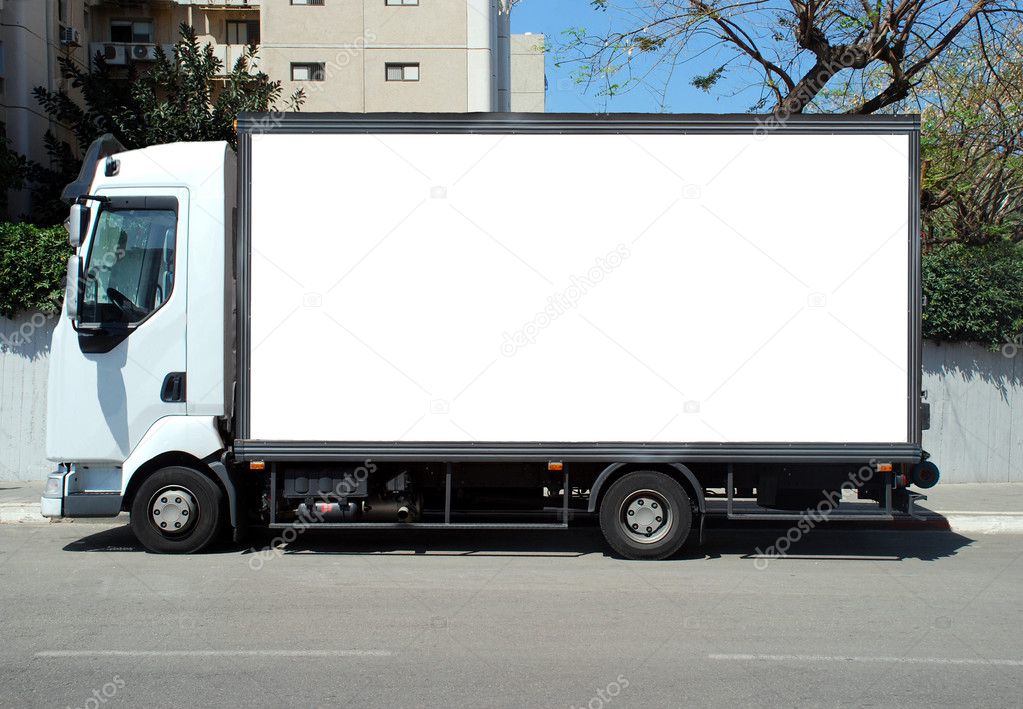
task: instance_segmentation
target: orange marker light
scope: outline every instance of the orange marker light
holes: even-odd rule
[[[249,466],[250,470],[265,470],[265,461],[250,461]]]
[[[563,463],[559,461],[548,461],[548,470],[554,472],[559,472],[563,470]]]
[[[893,464],[889,463],[879,463],[877,466],[877,472],[893,472]]]

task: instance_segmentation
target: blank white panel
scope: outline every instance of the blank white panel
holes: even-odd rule
[[[266,135],[252,138],[251,439],[273,440],[380,441],[717,442],[903,442],[907,441],[908,349],[908,137],[872,135],[390,135]],[[807,167],[829,165],[826,178]]]

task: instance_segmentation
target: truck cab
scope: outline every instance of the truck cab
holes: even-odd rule
[[[130,485],[137,473],[174,465],[194,467],[213,476],[225,449],[231,398],[232,331],[231,226],[235,197],[235,154],[226,142],[174,144],[127,151],[109,136],[96,141],[88,150],[79,179],[66,188],[64,198],[72,204],[68,226],[73,254],[69,259],[65,305],[53,336],[48,388],[47,457],[59,466],[49,477],[41,508],[45,516],[87,517],[114,516],[129,509],[137,490]],[[161,494],[146,500],[150,516],[175,517],[162,529],[170,541],[182,537],[205,517],[218,514],[217,510],[198,510],[199,491],[178,489],[166,504]]]

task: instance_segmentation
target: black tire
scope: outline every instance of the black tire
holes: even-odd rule
[[[223,517],[223,493],[216,483],[195,469],[182,466],[172,466],[158,470],[143,481],[136,492],[130,511],[130,527],[140,543],[154,553],[195,553],[208,545],[220,534]],[[159,511],[165,512],[161,521]],[[170,493],[166,496],[158,495],[165,492]],[[180,529],[173,529],[173,525],[178,525]],[[167,506],[161,505],[161,499]]]
[[[610,486],[600,503],[599,515],[601,529],[608,544],[616,553],[625,558],[654,560],[668,558],[679,550],[688,537],[693,525],[693,511],[691,499],[678,481],[666,474],[654,471],[635,471],[625,475]],[[639,527],[630,531],[626,524]],[[626,519],[637,520],[626,523]],[[663,512],[657,515],[657,509]]]

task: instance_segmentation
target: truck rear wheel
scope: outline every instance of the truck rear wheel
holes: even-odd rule
[[[611,548],[623,557],[631,559],[664,559],[675,553],[687,539],[693,523],[692,501],[680,484],[672,477],[656,471],[630,472],[612,484],[601,501],[599,515],[602,532]]]
[[[154,553],[193,553],[201,550],[214,540],[220,531],[223,505],[223,495],[220,489],[211,479],[194,469],[181,466],[161,468],[144,480],[135,495],[130,512],[130,527],[141,544]]]

